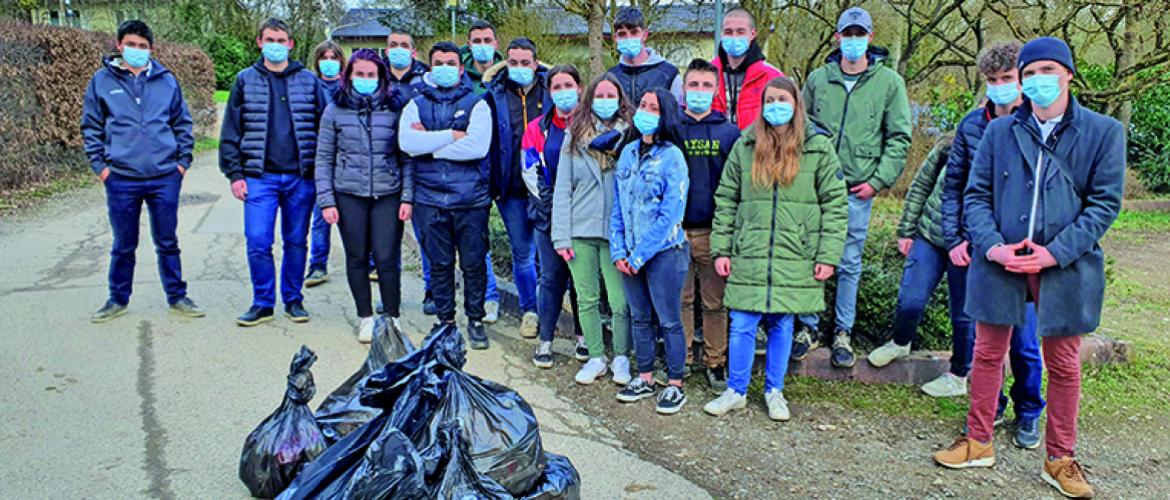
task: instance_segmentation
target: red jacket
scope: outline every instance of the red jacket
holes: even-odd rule
[[[743,130],[753,123],[760,112],[763,90],[767,83],[774,78],[784,76],[782,72],[761,58],[751,63],[747,68],[742,89],[738,97],[735,116],[738,127]],[[718,78],[718,88],[713,100],[712,109],[726,113],[727,109],[727,102],[722,58],[717,57],[711,62],[719,69]]]

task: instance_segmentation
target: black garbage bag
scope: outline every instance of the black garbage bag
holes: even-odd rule
[[[545,452],[546,464],[544,474],[534,489],[523,496],[521,500],[580,500],[580,477],[578,472],[567,457],[549,452]]]
[[[310,368],[318,357],[306,346],[302,346],[291,362],[286,393],[282,404],[249,434],[244,444],[240,459],[239,476],[254,497],[273,498],[291,483],[303,466],[322,453],[326,447],[322,434],[307,404],[316,392]]]
[[[463,424],[456,419],[439,424],[435,441],[428,454],[441,456],[440,472],[430,494],[431,498],[446,500],[476,499],[481,500],[514,500],[513,495],[505,488],[490,478],[479,473],[470,454],[468,439],[462,435]]]
[[[412,442],[396,428],[388,427],[368,448],[364,457],[354,470],[343,496],[356,500],[396,499],[409,498],[425,498],[428,494],[425,480],[423,460]]]
[[[383,317],[379,316],[376,320],[370,351],[363,365],[342,384],[326,397],[315,413],[315,417],[328,445],[332,446],[343,437],[380,414],[382,409],[363,405],[360,401],[361,390],[370,376],[383,369],[386,365],[415,351],[414,346],[406,335]]]

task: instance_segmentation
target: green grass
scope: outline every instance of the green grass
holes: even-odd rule
[[[217,90],[214,94],[214,99],[216,103],[227,103],[230,95],[230,91],[222,90]]]
[[[196,154],[208,151],[218,150],[219,144],[219,139],[204,137],[197,140],[195,146],[194,150]]]
[[[1130,232],[1134,231],[1147,232],[1161,232],[1170,231],[1170,213],[1164,212],[1146,212],[1122,210],[1109,232]]]
[[[0,214],[32,206],[42,202],[46,199],[58,194],[79,188],[89,186],[96,182],[96,178],[89,169],[78,170],[66,172],[52,181],[22,189],[0,194]]]

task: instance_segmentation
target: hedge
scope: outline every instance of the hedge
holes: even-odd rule
[[[116,42],[112,35],[75,29],[37,25],[13,21],[0,21],[0,191],[7,191],[49,181],[67,172],[82,172],[89,167],[83,153],[79,126],[85,90],[92,75],[100,66],[104,55],[113,53]],[[156,42],[153,55],[174,74],[180,83],[196,126],[196,137],[205,135],[216,123],[216,109],[213,96],[215,75],[211,60],[203,51],[191,45]]]

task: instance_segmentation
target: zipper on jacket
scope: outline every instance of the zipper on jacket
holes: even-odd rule
[[[369,162],[368,168],[369,172],[369,192],[371,198],[378,199],[374,195],[374,157],[372,147],[372,112],[368,107],[359,113],[359,121],[363,114],[365,117],[363,125],[367,133],[367,146]]]
[[[774,184],[773,191],[771,217],[771,225],[768,249],[767,283],[766,302],[765,307],[770,313],[771,309],[772,281],[772,272],[776,225],[776,213],[778,202],[778,185]]]
[[[1034,178],[1034,185],[1032,201],[1029,220],[1027,238],[1034,243],[1034,236],[1040,191],[1042,172],[1044,157],[1043,149],[1041,148],[1035,169]]]

